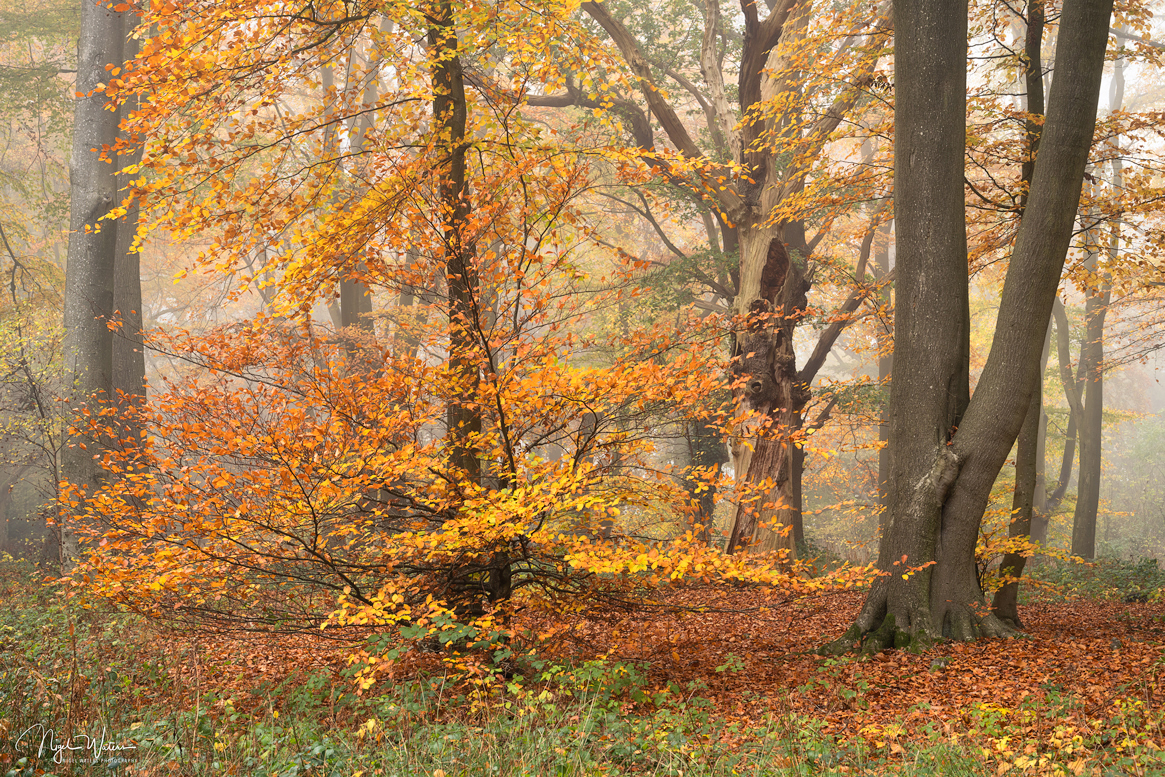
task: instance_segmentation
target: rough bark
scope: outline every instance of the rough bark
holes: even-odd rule
[[[963,206],[963,148],[965,113],[966,4],[947,0],[897,0],[894,13],[900,24],[911,19],[910,34],[896,38],[896,195],[897,234],[896,376],[891,389],[892,504],[879,555],[879,567],[887,575],[875,583],[852,629],[830,648],[848,649],[865,637],[864,648],[874,649],[944,636],[961,639],[1012,634],[1012,630],[987,610],[973,554],[991,488],[1018,435],[1036,388],[1044,332],[1030,323],[1048,320],[1070,240],[1094,128],[1112,0],[1066,0],[1062,15],[1055,78],[1030,193],[1004,285],[993,343],[973,398],[966,404],[966,275]],[[933,563],[911,574],[901,570]]]
[[[738,335],[735,369],[745,382],[743,390],[751,406],[762,414],[765,424],[756,438],[745,480],[758,491],[756,499],[740,501],[728,545],[730,553],[747,546],[757,550],[787,550],[791,559],[795,554],[792,512],[795,508],[792,474],[793,454],[801,424],[801,411],[810,397],[805,384],[799,380],[793,343],[793,333],[806,308],[809,285],[804,268],[779,239],[771,239],[757,298],[749,312],[750,329]]]

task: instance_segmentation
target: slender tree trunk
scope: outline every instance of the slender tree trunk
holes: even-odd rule
[[[803,445],[795,445],[792,450],[791,469],[791,493],[793,501],[792,506],[793,536],[796,547],[800,549],[805,547],[806,539],[804,527],[803,480],[806,455]]]
[[[1018,437],[1013,498],[1009,528],[1009,538],[1031,538],[1033,524],[1046,506],[1046,498],[1040,497],[1045,488],[1041,468],[1043,419],[1042,370],[1039,385],[1034,393]],[[1020,553],[1006,553],[1001,563],[1000,575],[1004,582],[996,592],[992,605],[993,613],[1004,622],[1016,628],[1022,627],[1017,607],[1019,581],[1028,558]],[[1050,323],[1045,338],[1042,364],[1045,368],[1050,350]]]
[[[9,511],[12,491],[18,478],[14,473],[9,473],[4,477],[0,479],[0,553],[12,553],[14,549],[9,547],[10,521]]]
[[[691,504],[693,528],[698,538],[706,544],[712,544],[717,490],[717,483],[722,467],[728,460],[727,451],[718,426],[706,423],[700,419],[690,421],[687,432],[690,468],[684,479],[684,486]]]
[[[1081,351],[1081,365],[1084,370],[1084,403],[1083,420],[1080,426],[1080,472],[1072,538],[1072,554],[1093,559],[1095,551],[1097,514],[1099,502],[1102,461],[1104,363],[1104,326],[1111,295],[1111,282],[1107,272],[1099,272],[1099,287],[1088,294],[1085,307],[1086,339]],[[1124,86],[1123,59],[1115,62],[1110,94],[1110,110],[1115,111],[1122,107]],[[1120,247],[1120,218],[1112,222],[1108,248],[1110,261],[1115,263]],[[1112,187],[1118,192],[1123,186],[1122,164],[1119,158],[1119,137],[1116,142],[1118,153],[1112,164]],[[1093,268],[1095,272],[1099,253],[1099,247],[1093,253]]]
[[[139,247],[135,245],[140,217],[140,204],[135,196],[126,213],[117,223],[115,258],[114,297],[115,314],[121,325],[113,340],[113,370],[112,381],[119,407],[129,413],[119,417],[122,425],[122,441],[128,444],[137,442],[142,432],[141,418],[136,414],[144,407],[146,396],[143,305],[141,283]],[[127,171],[135,168],[142,161],[143,145],[130,137],[131,151],[117,157],[117,184],[125,190],[131,186]],[[124,46],[122,60],[129,63],[138,55],[139,41],[132,35],[139,18],[130,10],[122,15]],[[119,122],[125,122],[138,107],[139,99],[135,96],[121,105],[117,114]]]
[[[883,446],[879,449],[878,470],[878,480],[879,502],[882,509],[880,524],[884,524],[888,506],[891,465],[890,449],[888,445],[890,428],[889,419],[889,406],[887,402],[882,408],[879,421],[879,441]],[[879,326],[876,333],[878,348],[878,376],[880,385],[888,387],[892,379],[893,359],[893,332],[885,330]],[[886,278],[890,271],[889,257],[891,221],[879,228],[879,234],[875,239],[875,263],[879,280]],[[878,302],[880,308],[889,310],[892,304],[890,283],[882,286]]]
[[[1050,323],[1046,330],[1043,353],[1037,386],[1019,434],[1015,468],[1015,480],[1009,538],[1030,538],[1037,498],[1036,492],[1043,489],[1043,483],[1039,481],[1041,449],[1040,436],[1043,413],[1042,391],[1043,377],[1050,348]],[[1027,23],[1024,65],[1025,69],[1027,116],[1025,123],[1025,138],[1028,152],[1021,171],[1022,186],[1020,219],[1030,190],[1039,143],[1044,107],[1042,73],[1042,37],[1044,22],[1043,0],[1029,0],[1027,8]],[[992,610],[999,619],[1016,628],[1022,626],[1017,607],[1018,586],[1027,558],[1020,553],[1009,553],[1002,560],[1000,574],[1004,582],[995,594]],[[1041,506],[1046,500],[1040,497]]]
[[[1077,374],[1073,377],[1071,361],[1070,329],[1066,309],[1058,296],[1053,304],[1053,317],[1056,327],[1057,351],[1061,380],[1069,410],[1069,419],[1065,433],[1065,441],[1056,485],[1048,498],[1048,508],[1049,514],[1057,509],[1066,493],[1070,483],[1076,448],[1077,431],[1083,419],[1082,389],[1085,363],[1082,358],[1079,364]],[[1041,541],[1047,542],[1046,533]]]
[[[1102,288],[1090,293],[1086,301],[1085,313],[1086,325],[1086,338],[1081,351],[1081,364],[1083,368],[1083,420],[1079,428],[1080,456],[1079,476],[1072,534],[1072,553],[1083,558],[1093,558],[1095,554],[1096,525],[1099,497],[1102,456],[1103,404],[1103,331],[1110,293],[1106,283]]]
[[[447,404],[447,442],[450,464],[470,483],[481,483],[481,468],[475,443],[482,431],[482,413],[476,401],[480,379],[477,353],[478,307],[478,281],[473,242],[467,233],[470,210],[466,165],[468,104],[465,96],[463,69],[459,58],[452,0],[441,0],[429,8],[432,26],[428,34],[433,80],[433,115],[440,137],[439,149],[444,161],[440,173],[440,204],[444,229],[444,254],[450,331],[449,360],[450,371],[458,385]]]
[[[374,327],[372,317],[373,309],[371,291],[365,283],[355,278],[347,277],[340,281],[340,306],[342,327],[356,327],[367,335],[371,335]],[[349,124],[348,131],[351,141],[351,153],[357,165],[361,164],[367,136],[373,125],[374,115],[371,108],[379,99],[379,74],[375,72],[366,75],[366,84],[361,97],[362,114]],[[390,33],[395,23],[383,16],[379,28],[381,34]],[[357,269],[362,272],[366,269],[362,263]]]

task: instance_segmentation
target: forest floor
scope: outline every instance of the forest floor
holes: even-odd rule
[[[873,657],[818,657],[813,649],[845,630],[863,601],[859,591],[791,599],[777,592],[725,588],[675,592],[667,603],[686,610],[609,611],[546,622],[527,614],[516,626],[552,635],[533,653],[503,661],[504,671],[478,661],[459,674],[445,655],[411,651],[359,694],[352,678],[351,648],[316,635],[273,638],[177,633],[133,616],[78,608],[36,581],[25,565],[4,562],[0,568],[0,755],[0,775],[85,774],[392,775],[600,775],[968,774],[1165,775],[1165,601],[1124,602],[1061,589],[1030,597],[1021,607],[1025,638],[939,644],[925,652],[888,651]],[[105,743],[128,745],[125,765],[111,770],[112,749],[96,761],[53,764],[51,748],[34,757],[47,728],[74,744],[103,730]]]

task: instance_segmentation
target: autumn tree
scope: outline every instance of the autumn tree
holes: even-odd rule
[[[52,500],[58,475],[59,417],[55,400],[60,394],[60,311],[64,241],[68,220],[68,151],[72,117],[74,64],[78,7],[53,1],[7,6],[4,10],[4,34],[0,49],[0,196],[4,208],[0,223],[0,261],[5,287],[0,307],[0,451],[0,549],[39,557],[45,533],[40,507]]]
[[[104,407],[113,407],[117,397],[144,397],[144,355],[140,345],[141,313],[140,277],[136,269],[136,212],[121,208],[126,177],[118,175],[120,161],[134,162],[132,153],[123,160],[117,141],[120,120],[126,118],[133,102],[111,111],[106,86],[124,72],[127,56],[132,59],[135,47],[129,34],[136,18],[125,10],[86,0],[82,4],[81,31],[79,40],[71,170],[71,213],[64,304],[66,368],[75,430],[62,454],[62,476],[79,489],[79,496],[97,491],[108,477],[100,459],[128,435],[129,430],[100,421]],[[62,563],[70,566],[80,553],[75,526],[65,517],[60,528]],[[125,336],[114,335],[121,328]]]
[[[991,488],[1023,424],[1034,392],[1045,329],[1071,237],[1092,138],[1112,5],[1109,1],[1067,0],[1061,17],[1056,70],[1029,193],[1004,286],[991,352],[972,398],[969,394],[967,358],[969,336],[963,179],[966,101],[967,9],[966,3],[902,0],[894,5],[900,31],[910,22],[910,34],[895,38],[895,184],[898,272],[895,317],[895,374],[890,397],[890,444],[893,461],[890,507],[877,563],[886,576],[876,581],[853,627],[831,647],[874,649],[944,636],[962,639],[1011,633],[1009,628],[986,608],[973,554]]]
[[[611,3],[582,3],[582,9],[605,32],[631,75],[626,83],[610,74],[597,90],[592,83],[568,83],[561,93],[529,98],[533,106],[577,106],[604,110],[621,118],[645,161],[679,191],[687,192],[702,222],[711,256],[727,257],[725,274],[705,271],[691,273],[734,317],[736,399],[753,412],[756,423],[735,446],[734,467],[740,491],[728,548],[784,549],[791,554],[801,517],[800,482],[809,388],[832,346],[876,285],[867,277],[868,255],[850,258],[854,270],[846,298],[823,316],[827,321],[809,358],[799,366],[793,346],[795,331],[811,319],[808,296],[815,278],[820,282],[828,263],[813,261],[836,218],[866,197],[880,197],[867,167],[849,166],[826,173],[825,148],[853,113],[879,99],[877,65],[891,29],[886,5],[856,16],[847,7],[834,16],[798,2],[741,3],[742,26],[715,0],[700,5],[693,50],[677,54],[673,34],[664,43],[643,9]],[[697,251],[677,247],[642,198],[635,204],[679,261],[689,265]],[[684,121],[688,111],[703,117],[698,130]],[[823,402],[810,426],[829,417]],[[865,230],[872,235],[884,213]]]
[[[608,250],[580,201],[594,181],[591,157],[645,176],[640,158],[616,147],[578,148],[522,113],[528,97],[559,81],[561,60],[526,42],[576,42],[580,59],[593,43],[564,5],[385,4],[354,17],[339,3],[306,18],[296,6],[264,7],[189,0],[145,11],[143,21],[155,30],[118,92],[142,96],[132,129],[146,140],[145,161],[152,173],[142,197],[156,229],[215,238],[199,262],[206,271],[236,274],[259,249],[268,249],[262,310],[246,319],[202,333],[157,335],[151,345],[200,367],[175,376],[147,409],[145,443],[110,455],[111,480],[83,505],[88,525],[100,528],[100,541],[83,571],[96,591],[136,609],[194,623],[261,629],[408,625],[439,629],[503,616],[510,597],[547,602],[642,596],[673,580],[749,580],[797,587],[816,586],[754,559],[724,556],[685,531],[682,488],[650,465],[657,438],[652,425],[671,408],[694,405],[719,385],[723,363],[709,361],[699,327],[629,326],[612,344],[600,341],[595,320],[641,293],[630,280],[644,268],[623,252]],[[360,369],[352,369],[347,343],[320,318],[340,280],[357,281],[378,297],[374,337],[366,338]],[[325,70],[355,46],[366,48],[344,90],[319,101]],[[373,114],[360,146],[333,140],[353,115]],[[388,302],[423,289],[407,306]],[[371,102],[366,84],[379,80]]]

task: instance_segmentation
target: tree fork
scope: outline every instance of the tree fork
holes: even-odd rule
[[[1063,9],[1055,79],[1030,192],[1004,287],[991,351],[974,396],[966,403],[966,252],[963,192],[963,143],[965,132],[966,5],[955,0],[896,0],[895,17],[915,22],[910,35],[898,41],[895,66],[897,91],[895,192],[899,221],[899,284],[896,311],[896,365],[899,369],[891,391],[891,442],[894,465],[890,513],[879,554],[879,568],[889,576],[876,584],[849,635],[870,633],[884,610],[908,633],[964,639],[1016,633],[988,609],[977,576],[975,548],[990,492],[1020,430],[1036,386],[1044,332],[1030,324],[1048,320],[1071,236],[1094,129],[1112,0],[1066,0]],[[928,501],[927,477],[941,486],[949,469],[940,460],[948,454],[958,465],[947,491],[933,490],[939,504]],[[935,312],[950,309],[950,297],[962,298],[956,317]],[[900,563],[908,567],[906,575],[894,572]]]

